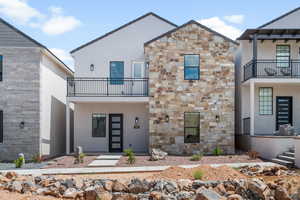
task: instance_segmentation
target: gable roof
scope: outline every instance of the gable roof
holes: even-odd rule
[[[295,12],[299,10],[300,8],[300,7],[298,7],[294,9],[276,18],[258,27],[257,29],[260,29],[275,22],[276,21],[277,21]]]
[[[18,29],[14,26],[10,24],[0,17],[0,22],[1,22],[13,30],[27,39],[35,44],[39,47],[43,48],[44,49],[55,59],[63,66],[65,70],[72,74],[74,73],[73,70],[72,70],[61,60],[52,52],[45,46],[32,38],[23,32]]]
[[[177,27],[177,25],[171,22],[166,19],[163,18],[152,12],[150,12],[129,22],[109,32],[91,41],[86,43],[71,51],[70,53],[73,53],[91,44],[108,36],[128,26],[142,19],[151,15],[171,25],[175,27]]]
[[[239,45],[239,43],[231,39],[226,36],[215,31],[205,26],[194,20],[190,20],[190,21],[182,25],[167,32],[149,41],[143,44],[145,45],[145,46],[165,36],[177,31],[178,30],[186,26],[191,24],[195,24],[204,29],[208,31],[213,33],[214,34],[219,36],[230,42],[235,43],[233,44]]]

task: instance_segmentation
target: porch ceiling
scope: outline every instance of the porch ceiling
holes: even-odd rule
[[[252,40],[254,35],[256,34],[258,40],[295,40],[300,41],[300,29],[248,29],[236,40]]]

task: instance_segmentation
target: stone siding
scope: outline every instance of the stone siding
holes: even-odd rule
[[[159,148],[172,154],[191,154],[199,151],[208,154],[212,153],[214,149],[218,146],[226,153],[234,153],[234,94],[235,90],[234,67],[234,53],[238,45],[200,26],[196,23],[190,23],[150,43],[145,45],[145,52],[146,56],[149,61],[149,84],[150,98],[149,105],[150,119],[149,123],[150,139],[150,148]],[[200,143],[184,143],[184,112],[200,112]],[[189,81],[184,79],[184,54],[200,54],[200,80]],[[166,122],[166,115],[169,115],[169,122]],[[219,121],[215,119],[219,116]]]
[[[3,110],[4,123],[4,128],[3,132],[4,136],[4,140],[2,144],[0,142],[0,160],[14,160],[19,153],[25,153],[25,159],[31,159],[33,155],[39,154],[39,143],[40,137],[39,133],[40,125],[40,109],[39,105],[40,100],[39,93],[40,83],[39,78],[41,54],[40,48],[16,48],[10,47],[8,48],[0,47],[0,53],[3,57],[3,81],[0,81],[0,110]],[[19,125],[23,120],[25,123],[24,129],[21,129]]]

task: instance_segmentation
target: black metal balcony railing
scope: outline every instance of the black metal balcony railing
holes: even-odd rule
[[[251,60],[251,61],[244,65],[244,81],[245,81],[252,78],[300,78],[300,60],[289,60],[285,61],[271,60]]]
[[[114,79],[108,78],[67,78],[67,95],[70,97],[82,97],[105,96],[148,96],[148,78],[119,78],[121,79],[113,78]]]

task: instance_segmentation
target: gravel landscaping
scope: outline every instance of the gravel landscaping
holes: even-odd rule
[[[25,165],[23,165],[21,169],[38,169],[43,168],[49,164],[47,162],[43,162],[41,163],[25,163]],[[0,161],[0,170],[16,170],[16,168],[14,163],[1,163]]]

